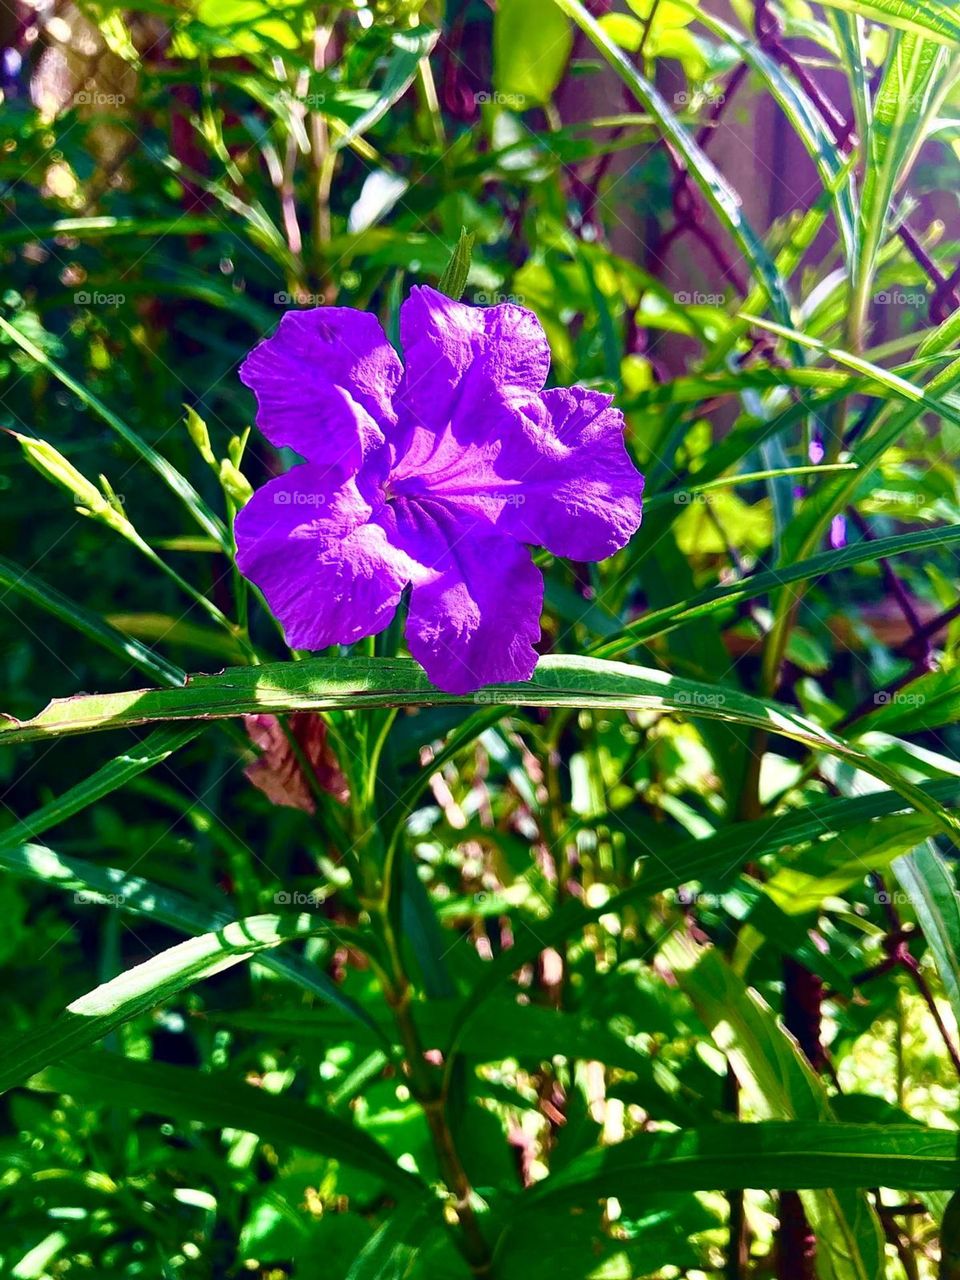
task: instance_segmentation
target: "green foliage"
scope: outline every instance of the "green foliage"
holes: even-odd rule
[[[857,0],[702,7],[679,0],[524,0],[282,5],[271,0],[88,1],[35,14],[42,38],[3,30],[25,59],[3,102],[0,340],[0,655],[2,659],[0,882],[5,1003],[0,1042],[0,1273],[27,1280],[78,1276],[367,1280],[628,1280],[648,1276],[918,1280],[957,1275],[960,958],[957,589],[960,316],[955,276],[960,30],[954,6],[929,0]],[[232,520],[255,488],[289,464],[256,433],[237,364],[288,308],[339,305],[375,311],[396,340],[400,300],[419,281],[480,306],[513,300],[536,311],[551,342],[554,382],[609,390],[625,413],[627,445],[646,476],[645,521],[633,543],[604,565],[568,565],[544,553],[543,657],[532,680],[456,698],[436,691],[405,652],[399,624],[355,649],[295,655],[233,560]],[[275,756],[255,761],[251,732],[274,718]],[[813,1270],[789,1249],[810,1232]]]

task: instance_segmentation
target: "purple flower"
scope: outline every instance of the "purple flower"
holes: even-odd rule
[[[469,692],[491,682],[527,680],[536,666],[543,584],[527,543],[579,560],[601,560],[625,545],[640,524],[643,481],[624,448],[622,415],[605,394],[581,388],[544,390],[550,353],[542,327],[532,312],[511,303],[483,309],[453,301],[430,288],[417,286],[401,308],[403,366],[374,316],[344,307],[286,313],[275,335],[254,348],[241,368],[241,379],[257,393],[259,427],[274,446],[293,448],[308,461],[262,487],[236,518],[237,562],[242,572],[262,589],[292,648],[318,649],[376,634],[388,625],[408,584],[412,587],[406,633],[410,651],[437,686],[453,693]]]

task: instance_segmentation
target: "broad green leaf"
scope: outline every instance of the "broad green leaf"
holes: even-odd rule
[[[891,767],[787,708],[728,688],[674,677],[658,670],[580,657],[552,655],[539,661],[534,681],[490,687],[471,695],[450,695],[431,686],[419,664],[405,659],[319,659],[235,669],[216,675],[194,677],[184,689],[85,695],[55,701],[30,721],[0,720],[0,745],[41,740],[63,735],[170,720],[222,718],[254,713],[398,706],[493,705],[676,712],[758,728],[784,736],[847,761],[891,786],[922,811],[935,815],[942,830],[953,837],[960,831],[960,821]]]
[[[945,670],[927,672],[896,692],[878,691],[874,694],[875,705],[864,724],[872,729],[901,734],[905,732],[920,733],[954,724],[960,719],[960,672],[956,667]]]
[[[520,111],[549,102],[563,74],[573,46],[573,30],[568,18],[559,12],[553,0],[500,0],[496,8],[493,25],[493,75],[494,87],[501,103]]]
[[[379,1178],[394,1191],[405,1196],[426,1194],[418,1180],[400,1168],[374,1139],[358,1127],[318,1107],[226,1078],[224,1072],[202,1073],[192,1069],[153,1062],[134,1060],[109,1052],[84,1052],[73,1055],[61,1064],[48,1067],[28,1081],[29,1089],[51,1091],[137,1111],[148,1111],[188,1122],[252,1132],[267,1142],[284,1144],[312,1151]]]
[[[854,827],[831,839],[817,842],[795,858],[790,858],[763,884],[763,890],[787,915],[800,915],[817,910],[827,897],[840,895],[872,871],[882,871],[896,858],[915,847],[932,832],[932,819],[925,815],[899,814]]]

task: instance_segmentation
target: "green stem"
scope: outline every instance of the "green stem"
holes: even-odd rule
[[[451,1209],[458,1229],[458,1244],[475,1277],[493,1276],[493,1261],[490,1248],[481,1230],[473,1204],[474,1191],[459,1154],[447,1115],[447,1095],[437,1076],[427,1064],[421,1039],[412,1014],[413,989],[403,967],[402,958],[388,903],[384,897],[375,909],[391,972],[379,974],[385,998],[395,1019],[403,1048],[411,1092],[424,1112],[441,1176],[452,1198]]]

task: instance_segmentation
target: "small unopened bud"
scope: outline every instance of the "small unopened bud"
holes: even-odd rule
[[[220,464],[219,471],[220,482],[224,491],[238,508],[244,507],[252,495],[253,489],[249,481],[229,459],[223,459]]]
[[[216,461],[212,449],[207,425],[191,407],[185,405],[186,417],[186,427],[189,435],[201,456],[210,466],[216,468]]]

